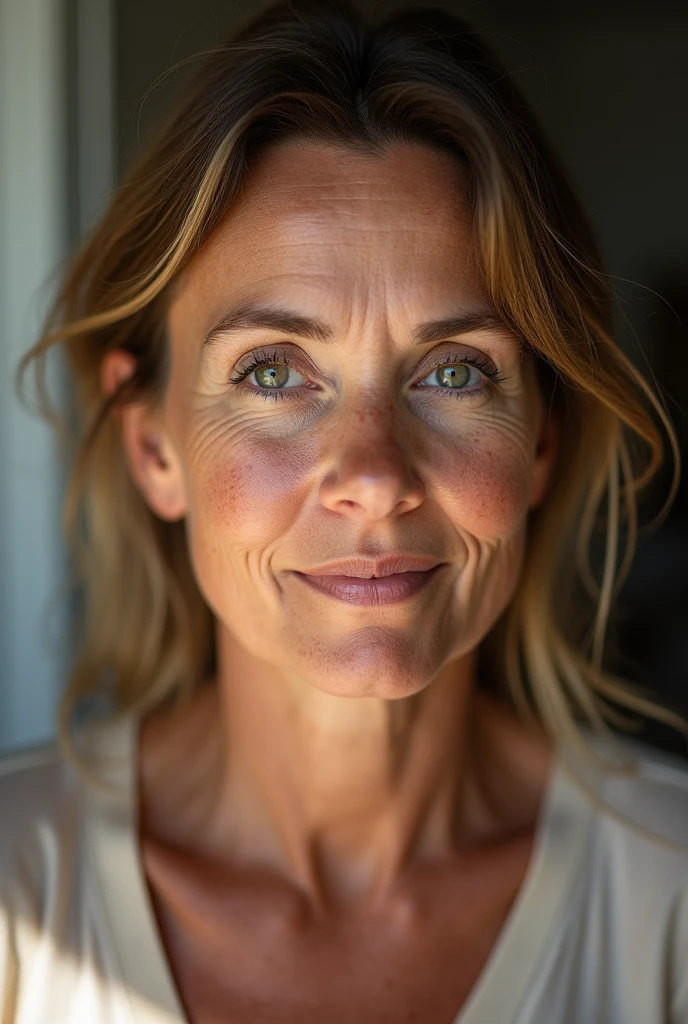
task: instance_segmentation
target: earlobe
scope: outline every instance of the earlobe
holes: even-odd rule
[[[161,416],[142,401],[128,399],[111,410],[120,422],[123,447],[130,473],[149,507],[160,518],[167,521],[179,521],[186,513],[186,500],[183,471],[178,457],[166,434]],[[123,350],[114,350],[107,353],[101,366],[101,385],[104,392],[110,394],[135,371],[135,357]]]

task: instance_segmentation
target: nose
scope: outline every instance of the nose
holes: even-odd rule
[[[332,468],[321,483],[320,498],[324,507],[359,520],[379,520],[391,515],[410,511],[420,505],[425,496],[424,484],[410,463],[410,445],[399,436],[392,411],[377,407],[347,417],[346,425],[341,425],[335,433]]]

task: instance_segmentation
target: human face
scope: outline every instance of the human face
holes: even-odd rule
[[[533,365],[495,314],[479,272],[472,240],[472,216],[463,169],[449,157],[420,145],[397,144],[375,158],[303,139],[274,146],[252,170],[240,200],[188,266],[168,312],[171,365],[162,421],[181,500],[194,573],[217,622],[257,659],[329,693],[397,698],[421,691],[450,660],[470,655],[513,596],[522,564],[528,512],[542,497],[551,457]],[[441,567],[414,580],[424,584],[412,593],[374,591],[375,585],[351,586],[334,595],[317,589],[302,576],[340,559],[376,560],[397,553],[426,557]],[[211,333],[229,312],[257,303],[321,322],[329,336],[255,325]],[[416,340],[415,329],[431,320],[488,314],[455,337],[448,331]]]

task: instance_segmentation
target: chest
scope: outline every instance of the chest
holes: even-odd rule
[[[282,880],[265,873],[243,871],[232,878],[214,876],[213,871],[194,872],[142,852],[160,935],[181,1001],[192,1024],[352,1024],[365,1020],[383,1024],[452,1024],[483,973],[524,878],[532,849],[531,834],[485,854],[473,864],[430,866],[415,871],[378,912],[314,916],[305,897]]]

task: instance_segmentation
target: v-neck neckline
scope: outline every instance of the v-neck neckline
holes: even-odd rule
[[[118,798],[106,796],[94,789],[87,789],[85,823],[87,840],[95,871],[96,889],[107,919],[121,979],[134,1024],[189,1024],[161,938],[143,867],[139,836],[138,749],[140,719],[130,714],[98,728],[96,744],[88,744],[97,775],[121,794]],[[521,886],[479,975],[452,1024],[484,1024],[486,1020],[509,1024],[526,994],[538,962],[544,952],[588,847],[594,808],[579,789],[570,774],[569,760],[562,748],[555,748],[537,817],[531,854]]]

